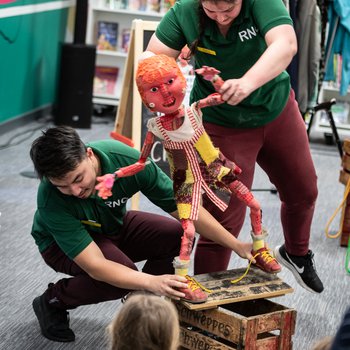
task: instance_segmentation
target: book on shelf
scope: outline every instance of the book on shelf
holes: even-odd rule
[[[95,66],[95,72],[93,84],[93,91],[94,95],[102,95],[112,97],[116,97],[116,89],[118,77],[119,69],[118,67]]]
[[[133,11],[145,11],[146,9],[145,5],[146,1],[144,0],[128,0],[128,4],[127,9]]]
[[[175,4],[175,0],[161,0],[160,5],[160,11],[161,13],[165,13]]]
[[[112,10],[127,9],[128,4],[128,0],[106,0],[106,5]]]
[[[111,50],[115,51],[117,50],[118,40],[118,30],[119,24],[116,22],[98,21],[97,24],[97,49],[100,50]]]
[[[121,49],[122,51],[127,53],[129,49],[130,39],[131,34],[131,30],[130,28],[126,28],[122,30],[122,36]]]
[[[161,0],[147,0],[147,11],[154,12],[160,13],[158,12],[160,12],[160,8]]]

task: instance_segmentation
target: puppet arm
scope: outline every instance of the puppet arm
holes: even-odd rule
[[[198,101],[197,101],[196,105],[195,105],[197,109],[205,108],[205,107],[218,105],[223,103],[226,102],[222,99],[221,94],[217,93],[212,93],[214,94],[211,94],[205,98]]]
[[[154,141],[154,135],[148,131],[142,148],[141,153],[139,160],[135,163],[131,165],[121,168],[112,174],[106,174],[102,176],[97,177],[98,184],[94,187],[98,192],[98,196],[104,199],[106,199],[112,195],[112,188],[116,177],[117,178],[126,177],[134,175],[141,171],[145,168],[147,159],[151,151]]]
[[[131,176],[136,174],[141,171],[145,168],[147,158],[150,154],[152,147],[154,143],[154,135],[149,130],[146,135],[144,143],[142,148],[141,153],[139,160],[135,163],[131,165],[121,168],[114,173],[118,178]]]
[[[213,85],[216,91],[218,91],[224,82],[222,78],[218,75],[220,71],[212,67],[206,66],[201,67],[203,68],[197,69],[195,70],[197,74],[200,74],[205,80],[210,81]],[[198,101],[196,105],[197,108],[200,109],[205,107],[217,105],[221,104],[225,102],[219,93],[213,93],[205,98]]]

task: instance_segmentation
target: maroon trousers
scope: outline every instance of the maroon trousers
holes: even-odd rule
[[[232,160],[242,169],[242,173],[238,177],[249,189],[252,185],[255,165],[257,162],[268,176],[271,182],[277,188],[281,204],[281,219],[286,249],[292,255],[305,255],[308,251],[310,231],[317,195],[317,178],[310,152],[308,139],[305,126],[292,90],[285,108],[279,117],[265,126],[251,129],[242,129],[228,128],[209,123],[204,125],[215,146],[219,148],[228,159]],[[195,274],[226,270],[231,256],[231,250],[227,249],[201,237],[198,242],[194,261]],[[238,236],[245,219],[246,206],[234,196],[232,196],[228,208],[225,212],[220,211],[210,200],[204,198],[204,207],[222,223],[233,235]],[[260,203],[263,211],[265,203]]]
[[[129,211],[125,216],[121,232],[116,236],[109,237],[95,234],[91,236],[106,258],[136,270],[135,262],[146,261],[142,271],[153,275],[170,274],[174,273],[172,262],[175,256],[179,254],[183,231],[179,221],[159,215],[136,211]],[[129,292],[129,290],[118,288],[106,283],[93,279],[72,260],[66,256],[56,243],[43,252],[42,256],[46,263],[57,272],[64,273],[73,277],[62,278],[54,284],[50,284],[46,293],[47,300],[58,308],[67,309],[72,309],[82,305],[92,304],[110,300],[119,299]]]

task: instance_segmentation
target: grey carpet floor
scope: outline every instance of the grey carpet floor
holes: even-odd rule
[[[120,306],[120,302],[116,301],[82,307],[70,312],[72,328],[76,335],[76,342],[67,344],[51,342],[42,337],[31,304],[33,299],[44,291],[48,283],[57,280],[61,277],[44,264],[38,252],[30,233],[32,218],[35,210],[38,179],[27,177],[32,174],[33,168],[28,154],[31,142],[40,134],[40,128],[45,129],[49,124],[32,123],[1,135],[0,145],[4,145],[14,136],[25,133],[13,140],[17,145],[0,150],[0,332],[0,349],[107,349],[106,327]],[[319,274],[325,285],[325,291],[319,295],[309,293],[298,285],[289,271],[285,269],[278,275],[294,288],[294,293],[274,299],[274,301],[297,310],[297,323],[294,338],[294,349],[300,350],[309,349],[314,342],[325,336],[334,334],[349,303],[349,277],[344,267],[346,249],[340,247],[339,240],[326,238],[324,229],[329,218],[342,199],[345,187],[338,182],[340,159],[335,146],[324,145],[323,135],[313,135],[310,144],[318,176],[319,195],[313,223],[310,247],[315,253],[315,261]],[[273,247],[284,242],[279,217],[279,198],[267,191],[272,187],[265,174],[257,167],[253,188],[268,190],[253,192],[262,205],[264,216],[264,224],[269,230],[268,243]],[[113,118],[104,117],[92,125],[91,129],[77,129],[84,141],[89,141],[109,137],[109,133],[113,128]],[[142,196],[139,209],[161,212]],[[241,232],[240,239],[249,241],[249,223],[248,218]],[[230,268],[243,267],[246,263],[233,255],[230,264]],[[332,232],[338,230],[340,219],[339,215],[332,226]],[[36,130],[28,132],[31,128]]]

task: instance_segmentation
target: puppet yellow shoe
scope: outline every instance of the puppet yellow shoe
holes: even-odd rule
[[[203,303],[207,300],[208,296],[201,288],[199,284],[191,277],[187,275],[185,276],[187,280],[188,286],[188,288],[179,288],[178,290],[184,293],[186,297],[180,298],[183,300],[187,302],[194,303]]]

